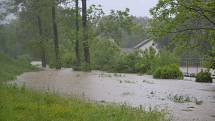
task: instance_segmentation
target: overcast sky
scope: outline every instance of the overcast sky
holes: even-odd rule
[[[138,16],[150,16],[149,9],[150,11],[150,8],[154,7],[158,2],[158,0],[88,0],[88,4],[90,5],[91,4],[99,4],[103,6],[103,11],[104,9],[105,13],[108,13],[111,9],[120,10],[125,10],[123,9],[128,8],[130,9],[130,13],[133,15]]]

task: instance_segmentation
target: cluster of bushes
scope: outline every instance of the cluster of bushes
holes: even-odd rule
[[[161,68],[165,67],[163,66],[168,66],[168,69],[171,71],[175,71],[173,72],[174,74],[177,70],[178,72],[176,73],[180,73],[180,79],[182,74],[178,66],[178,58],[173,54],[167,51],[161,51],[158,55],[156,52],[153,48],[150,48],[150,49],[143,52],[139,51],[133,52],[135,53],[125,54],[121,55],[118,60],[113,69],[113,71],[119,72],[130,73],[137,73],[146,74],[144,73],[150,74],[154,74],[158,70],[162,71]],[[168,77],[171,78],[173,77]],[[177,78],[179,78],[178,76]],[[173,65],[175,66],[172,66]]]
[[[158,70],[157,68],[153,74],[154,79],[155,78],[164,79],[183,79],[183,74],[180,70],[178,66],[174,64],[170,64],[172,65],[168,65],[161,67],[158,68]]]
[[[92,55],[92,68],[94,69],[103,70],[111,72],[126,73],[139,73],[143,74],[145,73],[149,74],[153,74],[155,78],[170,79],[183,79],[183,75],[179,68],[178,64],[179,62],[177,57],[173,54],[165,50],[163,50],[159,53],[155,53],[157,52],[152,48],[149,49],[143,52],[144,51],[138,51],[131,53],[123,53],[120,51],[118,46],[116,46],[114,42],[107,40],[97,39],[94,43],[93,50],[91,51]]]
[[[120,48],[113,40],[101,37],[96,37],[90,41],[91,67],[91,69],[96,70],[101,70],[110,72],[127,73],[139,73],[143,74],[145,73],[150,74],[154,74],[155,72],[162,71],[160,68],[166,65],[170,65],[173,64],[177,65],[178,63],[178,58],[173,54],[165,50],[163,50],[159,53],[155,53],[157,52],[152,48],[149,49],[143,52],[138,50],[136,52],[130,53],[122,53],[121,49]],[[72,67],[76,69],[77,70],[83,70],[84,64],[79,65],[81,66],[76,67],[75,60],[75,54],[73,50],[72,52],[72,48],[68,49],[69,48],[65,45],[61,45],[61,62],[62,66],[68,68]],[[55,60],[54,58],[49,61],[49,66],[54,67],[54,63],[51,63]],[[180,68],[171,66],[167,68],[173,68],[173,69],[169,71],[175,71],[176,69],[175,68],[179,69]],[[83,56],[82,54],[81,57]],[[168,77],[171,78],[173,77]]]
[[[201,72],[197,74],[196,78],[196,82],[204,82],[208,83],[206,82],[212,83],[213,81],[211,80],[213,80],[210,73],[211,72],[205,71],[206,72],[202,71]]]

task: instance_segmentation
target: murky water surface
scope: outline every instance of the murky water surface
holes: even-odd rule
[[[161,80],[153,79],[152,76],[146,75],[141,76],[134,74],[119,74],[107,73],[99,71],[85,72],[76,72],[71,69],[54,70],[50,70],[46,69],[48,70],[37,72],[29,72],[19,76],[15,83],[19,85],[25,84],[29,88],[43,90],[47,90],[56,91],[63,94],[74,96],[80,96],[91,100],[105,102],[118,103],[122,104],[123,103],[134,106],[141,106],[148,108],[156,108],[160,110],[164,109],[168,109],[170,115],[172,115],[174,120],[181,121],[189,121],[193,120],[202,121],[215,121],[215,83],[210,84],[204,83],[197,83],[188,78],[184,80]]]

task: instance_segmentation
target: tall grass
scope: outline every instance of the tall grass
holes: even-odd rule
[[[18,88],[15,86],[2,86],[1,84],[0,89],[1,95],[0,106],[0,120],[3,121],[158,121],[163,120],[164,114],[156,111],[146,112],[142,110],[135,108],[131,108],[126,106],[110,105],[105,105],[88,102],[76,99],[72,99],[60,97],[56,95],[49,93],[34,92],[27,90],[23,88]]]

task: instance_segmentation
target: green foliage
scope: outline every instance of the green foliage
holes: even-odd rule
[[[196,82],[205,82],[208,83],[206,82],[211,83],[213,82],[212,79],[210,72],[205,71],[207,72],[205,72],[201,71],[201,72],[197,74],[196,78]]]
[[[143,73],[153,74],[153,73],[157,68],[172,64],[178,65],[178,58],[174,54],[169,52],[165,50],[163,50],[159,53],[157,54],[155,50],[152,48],[150,48],[150,49],[143,52],[141,51],[135,51],[134,53],[124,54],[122,53],[115,58],[116,60],[115,59],[114,63],[108,64],[112,67],[110,71],[114,72],[127,73],[140,73],[145,74]]]
[[[161,67],[157,68],[153,74],[154,79],[155,78],[162,79],[183,79],[183,74],[180,70],[178,66],[174,64],[170,64],[172,65],[168,65]]]
[[[178,65],[179,63],[179,61],[178,56],[177,56],[173,53],[169,51],[165,50],[161,50],[157,56],[156,57],[154,61],[154,66],[153,64],[152,70],[156,70],[159,66],[160,67],[167,65],[173,64]]]
[[[29,65],[31,61],[31,59],[29,55],[19,55],[21,56],[17,56],[17,60],[23,65],[25,64]]]
[[[115,42],[114,42],[110,39],[100,38],[102,37],[98,37],[91,41],[91,51],[90,49],[91,55],[91,66],[93,69],[106,70],[112,70],[112,69],[114,65],[112,64],[116,63],[117,60],[120,55],[120,50],[118,46],[117,46]]]
[[[215,47],[213,47],[211,51],[209,53],[206,60],[205,61],[205,66],[210,69],[210,68],[214,70],[215,70]]]
[[[26,71],[29,71],[34,68],[30,65],[28,57],[27,58],[24,54],[24,56],[19,56],[18,59],[15,60],[7,56],[0,53],[0,66],[1,64],[0,73],[0,82],[6,81],[8,80],[12,80],[16,78],[16,76]]]
[[[171,48],[176,50],[180,56],[188,56],[195,57],[199,57],[204,58],[205,55],[206,57],[215,45],[211,43],[214,41],[215,33],[214,34],[215,27],[215,23],[214,12],[211,12],[215,6],[215,0],[206,0],[208,1],[200,0],[159,0],[158,4],[153,8],[152,8],[150,12],[153,17],[151,24],[152,25],[149,31],[152,33],[152,37],[156,40],[159,41],[169,36],[168,44],[170,44]]]
[[[136,53],[124,54],[123,56],[123,54],[120,56],[118,56],[119,60],[118,58],[116,65],[114,65],[114,70],[115,72],[128,73],[135,73],[139,71],[136,67],[136,64],[140,62],[141,60],[141,58],[138,52],[134,52]]]
[[[95,28],[95,33],[100,36],[102,36],[108,38],[112,38],[118,45],[123,46],[127,46],[131,45],[128,43],[134,43],[133,40],[136,41],[140,40],[146,37],[146,34],[143,28],[144,25],[136,22],[134,21],[138,18],[136,18],[130,15],[129,12],[130,11],[127,7],[124,11],[116,10],[111,10],[110,15],[100,17],[98,20],[97,26]],[[137,44],[136,42],[135,44]]]
[[[61,59],[62,67],[72,67],[73,61],[71,61],[75,59],[74,58],[72,54],[70,53],[72,52],[66,52],[61,55]]]
[[[139,63],[137,63],[136,67],[137,67],[139,71],[140,69],[140,72],[149,73],[150,75],[153,71],[154,67],[155,66],[157,61],[155,61],[159,59],[157,59],[158,57],[158,55],[157,55],[155,50],[152,48],[150,48],[148,49],[143,52],[142,53],[142,61],[139,61]]]
[[[178,57],[174,54],[166,50],[162,50],[158,53],[156,53],[156,51],[152,48],[151,48],[148,50],[143,51],[145,52],[141,52],[141,56],[142,55],[140,60],[135,64],[135,69],[136,67],[137,72],[142,73],[144,73],[153,74],[153,73],[157,68],[167,65],[174,64],[178,65]]]

